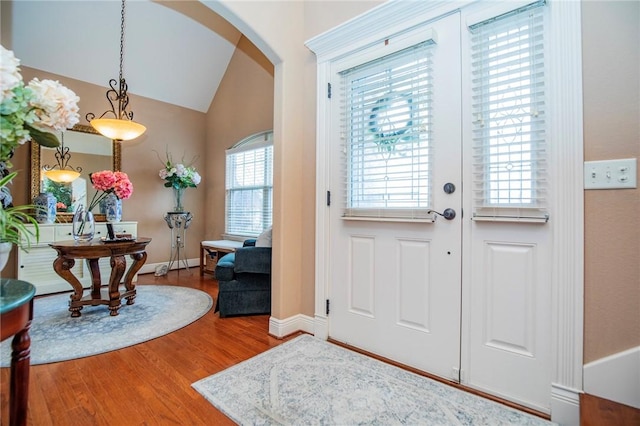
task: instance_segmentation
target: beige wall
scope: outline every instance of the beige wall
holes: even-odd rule
[[[306,40],[367,10],[380,2],[359,2],[347,1],[325,2],[316,1],[294,2],[281,1],[263,2],[244,2],[224,1],[221,9],[212,4],[212,8],[228,19],[265,53],[276,66],[274,90],[274,248],[272,314],[276,319],[285,319],[301,313],[312,317],[315,312],[315,165],[316,133],[315,118],[316,82],[315,56],[303,45]]]
[[[382,2],[321,1],[293,2],[244,2],[224,1],[208,5],[235,25],[275,64],[273,100],[273,124],[276,140],[276,181],[274,233],[274,317],[283,319],[301,313],[311,316],[314,312],[315,122],[316,81],[314,56],[304,46],[304,41],[341,23]],[[224,226],[219,220],[224,181],[220,173],[220,155],[230,142],[246,135],[235,135],[222,119],[226,112],[221,99],[244,90],[234,75],[227,75],[208,115],[136,97],[131,100],[137,119],[151,129],[141,141],[128,143],[124,149],[123,169],[131,174],[136,190],[133,198],[124,202],[125,218],[140,220],[141,235],[148,234],[154,238],[149,262],[159,261],[168,255],[168,234],[161,215],[171,204],[170,194],[161,185],[157,177],[158,161],[148,153],[152,148],[163,152],[166,144],[175,144],[201,156],[197,166],[205,178],[202,186],[187,193],[186,204],[197,215],[190,233],[216,239]],[[585,363],[640,344],[640,216],[640,193],[636,190],[585,191]],[[640,9],[639,2],[583,2],[584,106],[585,160],[640,156],[638,58]],[[101,113],[104,109],[104,87],[82,88],[83,110]],[[255,75],[267,85],[269,78],[238,51],[232,62],[235,72]],[[197,236],[189,242],[188,257],[196,257]],[[28,160],[23,156],[15,168],[28,168]],[[19,180],[15,186],[26,191],[27,186]],[[258,121],[265,120],[268,113],[264,110]],[[257,123],[254,131],[265,130]]]
[[[585,208],[585,362],[640,344],[640,237],[639,190],[613,191],[585,191]],[[585,152],[586,160],[613,158],[638,157],[640,134],[639,116],[638,63],[638,38],[639,2],[583,2]],[[310,172],[315,154],[315,112],[315,69],[313,56],[309,53],[287,52],[292,55],[279,58],[301,61],[304,65],[304,80],[300,86],[304,99],[304,112],[287,109],[285,105],[276,106],[276,122],[280,107],[288,120],[300,119],[304,122],[302,151],[296,152],[295,158],[306,166],[287,178],[301,178],[303,186],[298,195],[284,198],[284,204],[296,209],[302,202],[303,210],[297,231],[304,240],[296,247],[294,238],[286,241],[287,248],[300,247],[304,255],[289,260],[302,261],[302,268],[296,277],[301,280],[301,293],[282,291],[277,303],[289,304],[292,308],[279,311],[286,314],[296,312],[294,306],[300,299],[300,312],[307,314],[313,313],[313,245],[306,245],[313,237],[312,210],[304,208],[313,204],[314,180]],[[372,7],[379,2],[347,2],[311,2],[305,2],[304,25],[299,43],[327,30]],[[254,29],[273,50],[280,52],[282,26],[266,25],[270,4],[258,8],[255,3],[250,7],[245,4],[233,9]],[[290,84],[279,87],[276,74],[276,92],[291,90]],[[290,39],[296,39],[296,32],[288,32]],[[296,283],[282,283],[288,287]],[[290,16],[283,12],[284,19]]]
[[[122,170],[128,174],[134,186],[133,196],[123,202],[123,221],[138,221],[138,235],[150,237],[154,240],[149,246],[147,263],[168,262],[170,254],[170,232],[163,218],[165,212],[172,210],[173,204],[172,190],[163,187],[163,180],[159,179],[158,172],[162,165],[154,150],[163,158],[167,147],[177,161],[184,155],[187,160],[195,156],[200,156],[194,165],[202,175],[206,177],[205,144],[206,117],[203,113],[132,95],[130,105],[135,115],[135,119],[147,127],[146,133],[138,139],[122,143]],[[23,79],[28,81],[35,77],[58,80],[76,93],[79,97],[81,124],[87,124],[84,117],[87,112],[101,114],[109,107],[105,97],[106,88],[22,66]],[[200,235],[204,234],[206,218],[204,203],[207,183],[204,179],[199,188],[186,190],[184,202],[187,209],[193,213],[194,219],[187,235],[186,254],[187,258],[198,258]],[[22,170],[12,190],[17,205],[30,202],[30,188],[28,178],[30,168],[29,148],[26,144],[18,150],[14,159],[14,170]],[[9,266],[3,273],[7,276],[16,276]]]
[[[301,204],[305,191],[314,190],[303,186],[303,148],[306,143],[314,144],[314,136],[307,134],[304,125],[307,114],[304,108],[306,98],[315,96],[315,87],[305,87],[304,62],[308,52],[303,44],[303,20],[304,2],[275,1],[271,2],[246,2],[224,1],[220,3],[207,1],[207,5],[233,24],[263,52],[275,66],[274,83],[274,203],[272,289],[272,316],[277,319],[284,319],[299,314],[302,310],[302,288],[313,288],[313,282],[302,282],[302,245],[311,244],[303,238],[314,231],[304,227],[305,217]]]
[[[620,190],[585,190],[585,320],[584,359],[585,363],[640,345],[640,189]],[[584,117],[584,149],[586,161],[636,157],[640,157],[640,2],[632,1],[589,2],[582,2]]]
[[[334,1],[329,4],[324,0],[305,0],[304,23],[303,34],[305,41],[330,30],[337,26],[341,25],[353,18],[364,13],[373,8],[386,2],[385,0],[360,0]]]
[[[317,69],[316,57],[311,51],[307,51],[304,60],[304,86],[305,90],[304,109],[304,121],[305,135],[301,161],[304,165],[301,177],[303,184],[302,198],[300,204],[302,208],[302,241],[300,247],[302,251],[302,260],[301,281],[303,285],[301,291],[301,312],[307,315],[313,316],[315,312],[315,284],[310,284],[315,282],[315,214],[316,204],[315,200],[316,146],[315,136],[316,132],[316,94],[317,81],[316,77]],[[385,1],[342,1],[332,3],[329,8],[326,1],[305,1],[303,35],[304,42],[335,27],[351,19],[384,2]]]
[[[255,133],[273,129],[274,86],[273,65],[246,38],[242,37],[231,60],[207,114],[207,143],[206,147],[207,171],[206,177],[207,181],[205,206],[207,217],[207,223],[203,240],[220,240],[225,229],[225,151],[240,140]]]

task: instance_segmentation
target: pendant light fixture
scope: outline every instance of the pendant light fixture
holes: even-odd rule
[[[68,164],[71,157],[69,150],[69,148],[64,146],[64,132],[62,132],[60,138],[60,145],[55,148],[55,152],[56,164],[52,166],[44,165],[43,168],[45,177],[53,181],[60,183],[68,183],[73,181],[79,177],[82,170],[81,167],[74,168]]]
[[[102,135],[112,140],[123,141],[134,139],[141,135],[146,131],[146,127],[134,121],[133,120],[133,111],[127,111],[127,107],[129,103],[129,99],[127,91],[128,87],[123,74],[124,29],[125,21],[125,0],[122,0],[121,13],[120,61],[119,66],[119,80],[111,79],[109,82],[110,89],[106,91],[106,96],[111,106],[111,110],[105,111],[99,118],[95,118],[95,114],[89,112],[86,116],[87,121]]]

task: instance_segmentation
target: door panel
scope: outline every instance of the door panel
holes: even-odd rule
[[[405,240],[398,240],[399,266],[398,289],[397,299],[398,303],[396,310],[398,314],[397,322],[401,326],[427,332],[431,329],[429,296],[432,292],[432,283],[429,276],[430,254],[430,245],[428,241]],[[423,284],[416,286],[415,282]]]
[[[551,250],[549,224],[503,224],[474,222],[470,224],[471,256],[471,273],[464,291],[467,296],[463,314],[465,343],[463,347],[463,383],[470,386],[545,412],[549,411],[549,385],[551,381],[551,348],[550,281],[549,254]]]
[[[553,246],[552,241],[554,206],[549,205],[532,216],[547,212],[551,219],[534,223],[527,218],[534,209],[524,209],[511,217],[484,217],[485,221],[472,219],[480,203],[468,196],[464,200],[465,212],[469,212],[463,222],[463,241],[464,251],[463,274],[461,380],[463,384],[544,412],[550,412],[552,317],[551,295]],[[536,91],[548,90],[544,72],[535,72],[537,65],[548,58],[536,49],[546,41],[546,34],[538,34],[525,50],[534,49],[541,62],[517,60],[519,75],[509,68],[496,65],[515,62],[499,46],[510,46],[510,51],[516,51],[512,44],[525,39],[526,28],[540,28],[541,20],[534,26],[523,24],[512,14],[513,22],[496,20],[496,25],[505,25],[498,32],[514,34],[517,27],[519,36],[502,38],[502,43],[487,44],[472,55],[472,36],[468,28],[463,28],[462,46],[463,70],[463,163],[465,187],[490,189],[491,185],[481,185],[491,179],[492,172],[484,176],[485,182],[479,182],[477,163],[489,165],[478,160],[479,149],[473,149],[473,139],[481,136],[480,128],[490,129],[514,123],[527,123],[522,119],[523,111],[528,111],[525,100],[511,104],[502,102],[497,110],[483,118],[487,120],[478,124],[474,103],[480,98],[474,98],[474,76],[479,80],[473,62],[486,55],[503,58],[503,62],[495,61],[492,72],[503,77],[485,85],[486,93],[499,92],[507,99],[520,94],[517,88],[527,84],[526,80],[516,84],[515,80],[530,72],[537,76]],[[503,8],[500,13],[482,1],[461,10],[463,23],[479,22],[512,10],[514,6],[508,2],[493,5]],[[506,143],[513,152],[518,152],[518,142],[527,142],[527,124],[504,130],[495,132],[493,142]],[[489,197],[499,216],[510,207],[508,200],[498,200],[495,195],[478,191],[478,197]],[[515,189],[519,183],[517,172],[501,185],[494,182],[493,187],[503,189],[513,181]],[[543,152],[545,143],[554,143],[544,135],[535,149]],[[536,14],[526,13],[520,16],[530,25]],[[537,168],[551,170],[554,159],[549,156],[545,165]],[[539,123],[537,129],[542,132],[549,132],[549,126]],[[536,118],[549,116],[539,113],[545,109],[534,108]],[[544,188],[543,181],[536,181],[531,188]],[[491,39],[491,29],[480,30]],[[488,212],[480,209],[479,216]]]
[[[487,285],[484,290],[486,297],[484,302],[486,314],[483,319],[483,329],[486,330],[485,345],[498,349],[526,356],[532,356],[535,328],[532,318],[535,306],[534,289],[532,283],[534,274],[533,265],[533,259],[535,255],[535,246],[528,244],[518,244],[490,241],[484,243],[484,256],[485,261],[484,276],[481,281]]]
[[[331,301],[329,336],[334,339],[449,379],[458,380],[460,349],[461,248],[461,224],[459,216],[450,221],[438,216],[434,223],[386,220],[350,220],[342,217],[343,206],[331,206],[331,279],[329,292]],[[433,109],[431,194],[433,209],[442,212],[446,207],[461,212],[461,190],[446,193],[443,188],[448,181],[461,189],[461,117],[460,44],[459,17],[452,14],[420,31],[435,30],[437,41],[433,55]],[[332,199],[346,199],[340,166],[343,152],[341,133],[335,129],[331,159],[333,172],[331,183]],[[339,108],[332,108],[332,120],[340,123]],[[338,88],[333,99],[340,99],[340,84],[334,84]]]
[[[348,310],[354,314],[370,318],[375,316],[374,302],[375,298],[375,273],[374,269],[375,261],[375,239],[371,237],[353,235],[350,241],[350,246],[349,255],[351,259],[350,264],[352,265],[349,283],[348,284]]]

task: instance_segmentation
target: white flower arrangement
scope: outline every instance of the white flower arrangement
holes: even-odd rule
[[[13,52],[0,45],[0,91],[1,95],[0,112],[0,242],[15,244],[25,250],[29,248],[33,237],[37,241],[39,237],[38,223],[30,213],[39,207],[32,205],[13,206],[11,195],[7,186],[18,173],[8,171],[12,166],[10,161],[15,149],[30,139],[43,146],[56,148],[60,143],[56,135],[51,131],[63,131],[79,122],[79,97],[72,91],[56,81],[34,79],[25,87],[19,68],[20,61],[16,58]],[[34,233],[24,225],[29,223],[35,228]]]
[[[41,145],[49,147],[55,147],[59,145],[59,141],[52,131],[63,131],[79,122],[79,97],[72,91],[57,81],[34,79],[25,86],[19,69],[19,61],[12,52],[0,45],[0,89],[2,96],[0,107],[0,137],[2,141],[0,149],[0,161],[4,162],[10,167],[9,159],[17,146],[24,144],[27,140],[32,139]]]
[[[201,177],[194,167],[190,165],[186,165],[183,163],[174,163],[171,156],[167,151],[166,158],[166,162],[163,162],[164,168],[159,170],[159,177],[165,180],[164,186],[168,188],[183,189],[191,187],[194,188],[201,182]]]

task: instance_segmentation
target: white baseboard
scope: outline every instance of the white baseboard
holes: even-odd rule
[[[640,409],[640,346],[624,351],[592,362],[584,365],[583,371],[584,389],[586,393]]]
[[[568,388],[564,386],[552,383],[551,396],[551,420],[563,426],[580,426],[580,415],[579,398],[581,391],[576,389]]]
[[[281,320],[270,316],[269,323],[269,334],[277,338],[281,338],[299,331],[301,331],[313,334],[314,330],[314,319],[308,316],[300,314]]]
[[[142,266],[138,273],[139,274],[155,273],[156,267],[163,265],[168,265],[168,261],[164,262],[156,263],[148,263]],[[199,273],[200,258],[193,258],[191,259],[187,259],[187,263],[190,268],[196,268],[198,273]],[[181,269],[185,269],[182,261],[178,262],[174,260],[171,270]]]

